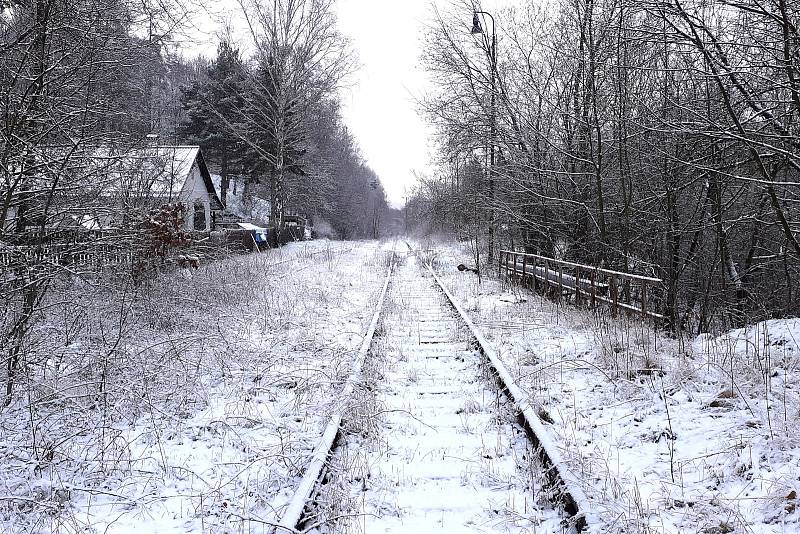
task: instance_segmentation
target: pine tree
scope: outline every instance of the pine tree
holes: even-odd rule
[[[239,119],[245,106],[243,93],[245,86],[245,67],[238,50],[227,40],[223,40],[218,47],[218,55],[207,71],[207,78],[197,81],[183,91],[182,104],[186,112],[186,116],[177,133],[188,141],[201,145],[207,158],[219,166],[221,178],[221,200],[225,202],[232,172],[242,164],[245,152],[237,131],[241,126]]]

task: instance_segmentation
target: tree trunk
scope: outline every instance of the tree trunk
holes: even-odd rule
[[[227,194],[230,184],[230,178],[228,172],[228,156],[224,154],[221,159],[221,172],[220,199],[224,207],[227,205]]]

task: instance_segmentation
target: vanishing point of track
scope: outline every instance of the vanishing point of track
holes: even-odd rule
[[[372,460],[374,470],[395,474],[413,464],[411,486],[389,490],[403,514],[392,514],[384,521],[374,509],[365,514],[373,519],[366,531],[421,531],[436,528],[444,532],[482,531],[476,510],[496,506],[496,495],[490,486],[474,485],[464,492],[464,472],[487,466],[482,434],[459,431],[460,413],[467,409],[477,421],[498,420],[507,416],[494,413],[500,406],[490,400],[493,392],[499,390],[517,418],[516,423],[533,446],[541,467],[540,479],[547,485],[552,507],[562,510],[567,532],[582,532],[593,522],[587,499],[576,479],[562,461],[546,430],[494,350],[431,268],[416,255],[411,265],[391,263],[368,329],[340,397],[341,401],[331,417],[305,468],[304,475],[272,532],[296,532],[302,529],[307,511],[312,509],[330,459],[340,441],[342,424],[356,386],[361,380],[365,360],[369,357],[375,331],[384,313],[384,303],[388,293],[393,292],[403,310],[403,320],[384,323],[385,335],[390,342],[388,350],[401,351],[395,376],[387,370],[385,408],[389,451],[378,461]],[[475,358],[482,358],[496,384],[486,384],[476,379]],[[491,471],[515,470],[512,458],[487,465]],[[513,441],[513,433],[507,423],[499,427],[506,436],[496,438]],[[415,376],[410,382],[399,379],[410,372]],[[493,473],[497,476],[511,477],[509,473]],[[413,399],[413,416],[410,409],[409,399]]]

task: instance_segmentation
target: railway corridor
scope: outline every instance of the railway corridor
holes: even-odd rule
[[[483,374],[479,353],[469,347],[470,335],[416,257],[410,256],[399,265],[393,282],[380,346],[383,378],[378,387],[378,403],[381,408],[378,439],[361,443],[369,475],[364,486],[359,531],[371,533],[393,532],[561,532],[559,512],[539,502],[541,484],[524,435],[514,424],[505,406],[505,399],[489,386],[490,382]]]

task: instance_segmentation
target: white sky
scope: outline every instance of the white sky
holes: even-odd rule
[[[425,24],[430,17],[432,1],[445,5],[450,4],[449,0],[338,0],[336,6],[340,31],[352,40],[360,65],[349,87],[342,91],[343,114],[344,122],[356,138],[365,159],[381,179],[390,202],[395,207],[403,207],[405,191],[412,188],[415,182],[413,171],[425,172],[431,164],[431,130],[418,112],[415,100],[424,94],[427,84],[420,62]],[[218,20],[220,12],[228,11],[233,26],[241,26],[241,16],[234,0],[221,0],[208,10],[210,17]],[[205,55],[213,58],[216,52],[216,39],[212,29],[202,28],[209,37],[206,44],[199,47]],[[489,0],[482,3],[492,9],[501,4],[515,3],[507,0]]]
[[[424,23],[429,13],[429,0],[378,1],[374,0],[339,0],[337,8],[341,32],[350,38],[357,52],[361,69],[355,74],[354,84],[342,94],[344,120],[357,139],[366,160],[380,177],[392,206],[401,207],[404,202],[404,189],[414,186],[413,170],[423,171],[430,164],[429,129],[418,112],[414,100],[425,92],[426,78],[419,64]]]

